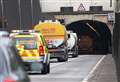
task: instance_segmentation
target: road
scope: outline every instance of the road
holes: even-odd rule
[[[51,68],[50,66],[51,71],[50,74],[44,75],[37,75],[39,74],[29,75],[29,76],[31,80],[31,82],[83,82],[84,79],[88,76],[91,71],[92,70],[93,70],[96,65],[101,59],[102,57],[103,59],[103,55],[80,55],[79,57],[75,58],[69,58],[69,61],[67,62],[57,62],[56,60],[52,60],[51,63]]]

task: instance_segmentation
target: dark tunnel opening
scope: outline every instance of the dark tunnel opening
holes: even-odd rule
[[[77,33],[78,39],[79,37],[78,43],[79,53],[82,54],[89,54],[87,53],[96,54],[107,54],[111,49],[111,32],[109,28],[105,23],[94,20],[81,20],[79,21],[73,22],[67,25],[66,24],[66,28],[67,30],[71,30],[76,33]]]

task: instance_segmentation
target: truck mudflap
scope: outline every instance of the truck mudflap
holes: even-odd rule
[[[68,52],[68,56],[69,55],[73,57],[71,58],[78,57],[78,50],[69,50]]]

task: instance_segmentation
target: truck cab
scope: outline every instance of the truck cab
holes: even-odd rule
[[[67,61],[68,60],[67,47],[67,38],[68,40],[66,29],[64,25],[60,24],[60,22],[56,21],[46,21],[42,22],[38,23],[40,24],[35,25],[34,30],[40,31],[43,35],[48,45],[49,51],[50,54],[51,52],[51,58],[57,58],[59,62]]]
[[[77,34],[69,30],[67,31],[68,37],[67,44],[68,52],[69,56],[70,54],[74,59],[74,57],[78,57],[78,41]]]

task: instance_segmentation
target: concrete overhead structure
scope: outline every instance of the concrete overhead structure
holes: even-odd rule
[[[40,1],[42,12],[60,12],[60,7],[73,7],[73,11],[78,11],[78,9],[80,6],[81,3],[85,9],[85,11],[89,11],[90,10],[90,6],[102,6],[103,7],[103,11],[110,11],[114,9],[114,6],[115,0],[40,0]]]
[[[108,22],[108,18],[107,20],[108,16],[107,14],[82,14],[80,15],[55,15],[55,18],[58,19],[65,19],[66,24],[69,24],[76,21],[81,20],[96,20],[106,23]]]
[[[107,23],[111,31],[111,33],[113,29],[112,24],[113,23],[109,22],[109,16],[111,21],[111,18],[113,22],[114,20],[114,14],[109,14],[114,12],[111,12],[114,10],[115,2],[115,0],[40,0],[41,10],[41,12],[46,14],[47,13],[48,15],[51,14],[53,15],[55,19],[63,19],[65,20],[65,24],[69,24],[76,21],[83,20],[95,20],[106,23],[106,25]],[[61,7],[73,7],[73,11],[71,13],[71,11],[69,12],[64,11],[64,12],[61,11]],[[96,8],[94,7],[99,7],[100,10],[99,10]],[[93,9],[90,8],[92,7]],[[69,9],[67,10],[69,11]]]
[[[108,16],[108,14],[81,14],[77,15],[54,15],[56,19],[64,19],[65,20],[65,24],[69,24],[76,21],[83,20],[96,20],[101,22],[106,23],[111,31],[112,33],[113,29],[113,25],[110,21],[109,23]]]
[[[111,34],[113,29],[114,13],[113,15],[114,6],[114,2],[116,1],[112,0],[40,0],[40,2],[42,14],[47,14],[49,17],[49,14],[52,14],[53,15],[55,19],[64,19],[65,23],[63,24],[67,25],[71,25],[71,28],[76,29],[76,26],[79,30],[80,26],[82,31],[84,29],[84,25],[81,24],[81,22],[86,20],[95,28],[95,27],[99,27],[98,28],[97,30],[101,32],[101,36],[102,34],[106,33],[105,35],[108,33],[109,38],[110,37],[111,37]],[[100,38],[103,39],[103,38],[105,39],[103,41],[105,45],[106,44],[105,46],[98,45],[101,44],[103,44],[102,42],[98,41],[96,41],[97,45],[93,46],[91,47],[93,48],[89,48],[91,53],[92,49],[97,51],[97,50],[101,50],[104,49],[105,51],[103,52],[108,52],[109,47],[111,47],[111,40],[111,39],[109,39],[110,41],[106,40],[107,39],[108,39],[108,37],[106,39],[106,35],[105,38],[104,36]],[[93,38],[89,40],[89,42],[94,43],[96,42],[91,41],[95,39],[94,38]],[[103,30],[105,29],[109,30],[109,32],[105,30],[104,32]],[[75,24],[72,23],[76,22],[78,22]],[[89,32],[86,32],[86,36],[87,34]],[[81,34],[80,36],[85,36],[83,35]],[[98,46],[101,48],[97,48]],[[85,27],[87,27],[86,24]],[[63,10],[61,9],[64,8]],[[79,22],[76,21],[81,21]],[[99,25],[98,23],[99,21]],[[102,33],[103,31],[104,33]],[[85,38],[87,37],[83,37]],[[105,43],[104,41],[106,41]],[[102,31],[101,30],[102,28]],[[92,33],[91,34],[92,36]]]

